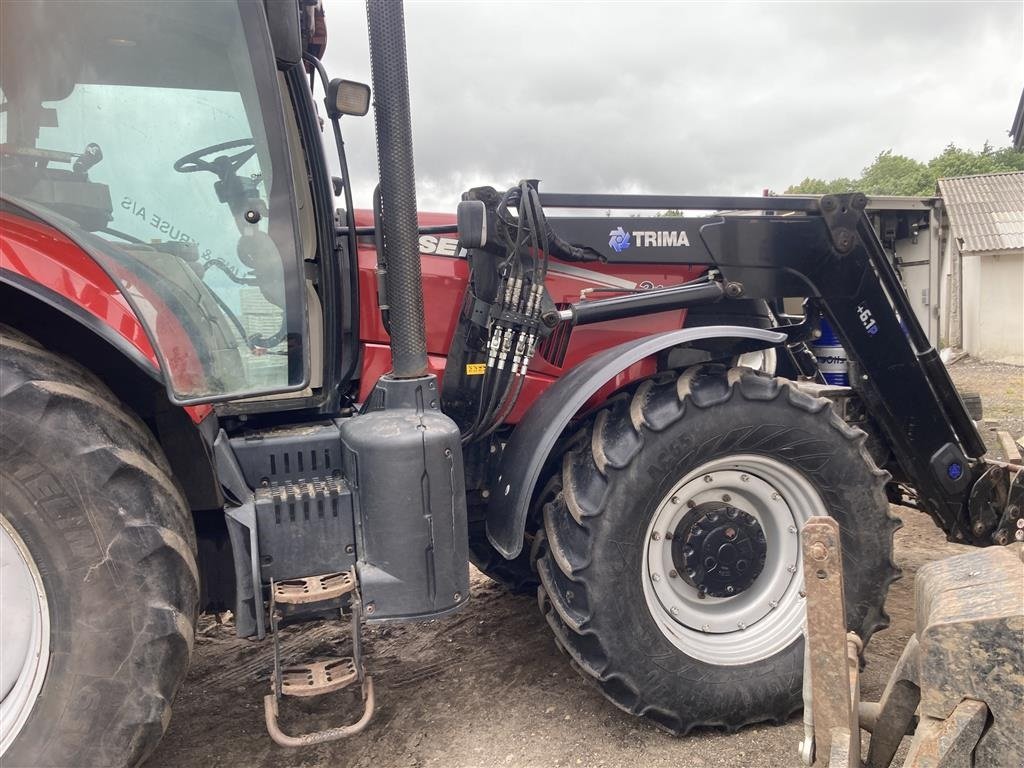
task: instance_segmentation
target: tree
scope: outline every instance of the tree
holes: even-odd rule
[[[881,152],[857,179],[841,178],[828,181],[809,177],[785,190],[787,194],[811,194],[816,195],[856,191],[878,195],[933,196],[936,191],[936,183],[939,178],[1024,170],[1024,152],[1008,147],[996,150],[986,141],[980,151],[962,149],[951,143],[937,156],[924,163],[888,150]]]
[[[890,149],[879,154],[871,165],[864,169],[859,185],[860,190],[868,194],[913,195],[923,195],[934,194],[935,179],[930,177],[927,166],[913,159],[900,155],[894,155]]]
[[[822,195],[856,191],[858,181],[846,178],[840,178],[830,181],[814,178],[805,178],[802,182],[786,190],[787,193]]]

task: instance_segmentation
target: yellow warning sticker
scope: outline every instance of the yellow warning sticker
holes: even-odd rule
[[[485,374],[486,370],[486,363],[478,363],[476,364],[466,364],[466,375],[481,375]]]

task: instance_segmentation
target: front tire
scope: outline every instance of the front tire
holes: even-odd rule
[[[0,408],[4,417],[0,441],[0,501],[5,575],[9,565],[26,573],[29,581],[3,581],[3,605],[23,605],[18,613],[3,615],[0,631],[5,656],[23,618],[44,627],[46,636],[16,654],[23,663],[18,679],[5,681],[0,711],[3,766],[136,766],[150,754],[168,725],[172,698],[188,667],[198,600],[195,536],[189,511],[158,444],[141,421],[125,409],[93,375],[72,361],[46,350],[22,334],[0,327]]]
[[[883,607],[887,588],[899,573],[892,561],[892,535],[899,522],[889,514],[884,488],[888,475],[876,467],[864,449],[865,435],[843,423],[825,400],[811,397],[782,379],[772,379],[747,370],[710,368],[642,384],[631,398],[619,399],[597,414],[563,462],[561,495],[545,507],[545,540],[539,549],[540,603],[557,641],[584,674],[595,679],[610,701],[632,714],[645,715],[667,730],[682,734],[697,726],[737,727],[762,720],[782,721],[801,706],[803,602],[798,529],[811,514],[830,514],[841,523],[848,627],[865,639],[888,622]]]

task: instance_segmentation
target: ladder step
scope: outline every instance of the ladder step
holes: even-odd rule
[[[355,580],[351,571],[341,572],[279,581],[275,581],[273,585],[273,598],[275,603],[294,604],[303,604],[324,601],[337,598],[353,591],[356,585]]]
[[[358,673],[354,660],[349,657],[322,660],[306,664],[286,667],[281,670],[281,695],[304,697],[317,696],[341,689],[358,680]]]

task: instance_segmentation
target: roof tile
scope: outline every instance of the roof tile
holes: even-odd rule
[[[953,235],[963,241],[962,252],[971,253],[1024,249],[1024,172],[1001,173],[939,179],[938,186],[951,220]]]

